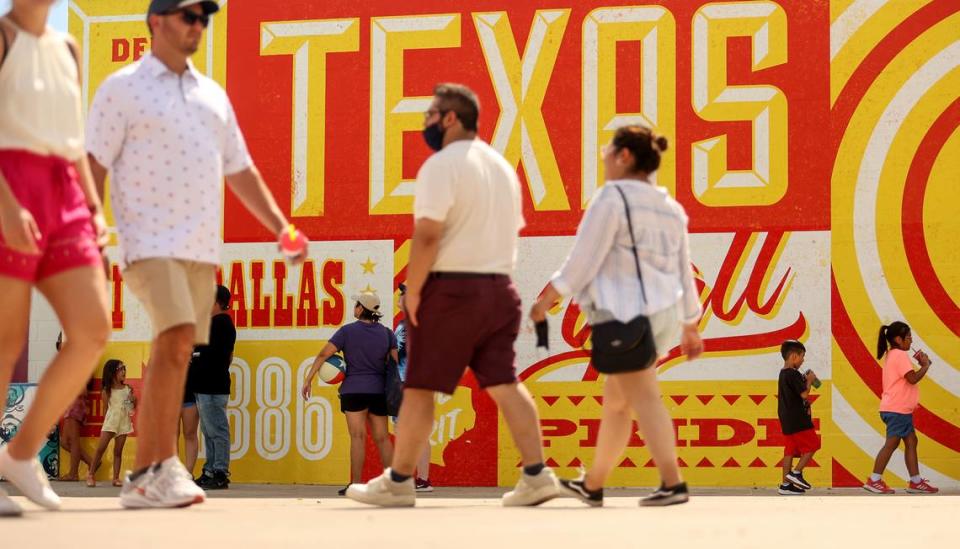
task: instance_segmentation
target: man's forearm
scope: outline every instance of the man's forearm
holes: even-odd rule
[[[227,177],[227,182],[231,189],[244,205],[248,211],[255,216],[262,225],[277,235],[287,226],[288,222],[262,178],[256,167],[252,167],[247,170]]]
[[[407,279],[406,284],[408,292],[419,294],[436,260],[439,249],[439,238],[419,238],[415,235],[412,242],[410,256],[407,271]]]
[[[92,177],[93,185],[101,204],[105,202],[105,181],[107,176],[108,170],[99,163],[92,154],[87,154],[87,163]]]

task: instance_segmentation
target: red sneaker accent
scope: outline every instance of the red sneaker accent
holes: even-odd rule
[[[864,489],[873,493],[882,494],[892,494],[896,492],[888,486],[882,478],[876,481],[872,481],[868,479],[866,483],[863,486]]]
[[[932,494],[939,492],[939,489],[929,484],[928,479],[923,479],[918,483],[910,482],[908,487],[906,491],[909,493]]]

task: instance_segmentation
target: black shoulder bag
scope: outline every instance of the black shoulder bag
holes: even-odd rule
[[[612,320],[592,325],[592,348],[591,355],[593,367],[600,372],[608,374],[643,370],[654,364],[657,355],[649,317],[641,314],[626,323],[616,320]],[[629,208],[625,194],[619,186],[615,186],[623,200],[637,272],[643,297],[646,303],[646,297]]]
[[[403,383],[400,376],[398,363],[392,358],[389,345],[390,337],[388,332],[388,349],[386,357],[385,374],[385,395],[387,406],[387,413],[391,416],[398,416],[403,397]],[[385,327],[388,331],[390,329]]]

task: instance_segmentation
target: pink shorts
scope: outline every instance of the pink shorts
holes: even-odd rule
[[[65,414],[63,419],[73,419],[77,421],[81,424],[85,422],[87,411],[87,405],[85,397],[81,396],[73,402]]]
[[[24,254],[13,250],[6,246],[0,233],[0,275],[35,282],[74,268],[100,265],[102,260],[96,243],[90,213],[74,167],[68,160],[53,156],[43,156],[20,150],[0,150],[0,169],[18,202],[33,215],[41,234],[38,244],[40,255]]]

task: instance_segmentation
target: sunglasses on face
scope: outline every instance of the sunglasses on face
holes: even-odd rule
[[[164,15],[179,15],[182,21],[188,26],[192,26],[199,22],[203,28],[207,27],[210,21],[210,16],[206,14],[200,14],[186,10],[178,10],[176,11],[169,12]]]
[[[424,119],[427,120],[436,114],[439,114],[440,117],[443,118],[447,112],[451,112],[448,110],[428,109],[424,114]]]

